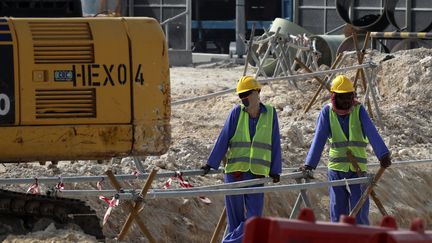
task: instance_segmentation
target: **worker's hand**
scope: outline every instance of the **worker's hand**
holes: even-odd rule
[[[297,171],[299,172],[303,172],[303,175],[305,178],[314,179],[313,173],[312,169],[313,171],[314,168],[308,165],[304,164],[299,167]]]
[[[280,175],[278,174],[274,174],[276,175],[271,175],[269,176],[273,179],[273,183],[277,183],[280,182]]]
[[[211,168],[208,164],[206,164],[199,169],[203,170],[203,174],[201,175],[205,176],[204,175],[208,174]]]
[[[305,165],[301,165],[298,169],[298,171],[305,172],[306,171],[310,171],[314,169],[310,166],[308,165],[303,164]]]
[[[388,167],[392,164],[391,162],[391,158],[390,153],[389,153],[385,155],[380,159],[380,163],[381,167],[387,168]]]

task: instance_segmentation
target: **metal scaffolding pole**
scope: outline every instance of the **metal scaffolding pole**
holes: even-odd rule
[[[157,192],[153,191],[147,193],[146,199],[167,198],[185,197],[206,196],[213,196],[234,195],[258,193],[280,192],[290,190],[300,190],[334,186],[350,185],[355,184],[364,184],[370,182],[370,178],[368,177],[348,179],[324,182],[316,182],[300,184],[278,185],[255,187],[242,188],[222,189],[198,190],[186,190],[180,189],[173,191],[169,191],[165,192],[161,191]],[[100,195],[102,191],[96,190],[62,190],[58,195],[75,197],[84,196],[93,196]],[[116,192],[115,197],[120,200],[143,200],[136,191],[129,191],[131,192],[117,193]],[[115,193],[115,190],[110,190],[114,193]]]
[[[400,161],[396,161],[392,162],[391,168],[399,166],[403,166],[415,164],[421,164],[432,163],[432,159],[424,159],[420,160],[412,160]],[[367,167],[370,168],[374,168],[382,166],[379,164],[381,163],[370,163],[372,164],[367,163]],[[319,166],[314,170],[317,171],[327,170],[329,168],[326,166]],[[289,170],[290,171],[294,171],[298,169],[299,168],[290,167],[292,168],[284,168],[281,170],[285,171]]]
[[[355,70],[361,68],[370,68],[376,66],[376,64],[372,62],[368,62],[363,64],[346,67],[330,70],[316,71],[312,73],[307,73],[294,75],[290,76],[262,79],[258,80],[262,83],[265,83],[274,81],[291,80],[295,80],[312,78],[315,76],[322,76],[330,74],[337,73],[345,72],[351,70]]]
[[[241,188],[227,189],[215,189],[203,191],[185,191],[179,190],[175,192],[154,192],[148,193],[146,198],[152,199],[159,198],[188,197],[201,196],[213,196],[236,195],[258,193],[280,192],[290,190],[297,190],[319,188],[323,187],[336,186],[340,186],[348,184],[350,185],[355,184],[362,184],[367,183],[371,180],[367,176],[362,178],[357,178],[326,182],[316,182],[300,184],[281,185],[277,185],[258,187]],[[136,195],[129,193],[119,193],[115,195],[121,200],[133,200],[137,199]]]
[[[52,184],[60,182],[66,183],[81,182],[96,182],[107,179],[108,176],[102,175],[100,176],[72,176],[44,177],[38,177],[37,179],[39,184]],[[0,181],[0,185],[4,184],[8,185],[19,184],[30,184],[34,182],[36,178],[2,178]],[[423,159],[421,160],[416,160],[396,161],[392,162],[392,167],[400,166],[404,166],[412,164],[419,164],[432,163],[432,159]],[[150,174],[146,173],[144,174],[135,175],[127,174],[117,175],[115,176],[117,180],[125,180],[146,179]],[[193,176],[202,175],[202,170],[186,170],[181,172],[183,176]],[[176,172],[164,172],[156,175],[156,178],[176,177]],[[218,174],[223,172],[223,168],[216,170],[210,170],[208,174]],[[373,168],[380,167],[379,163],[366,164],[369,168]],[[293,176],[298,175],[295,173],[289,173],[286,175],[281,175],[281,178],[292,178],[288,176]],[[327,166],[318,166],[315,171],[327,170]],[[283,168],[283,171],[294,171],[299,168],[290,167],[292,168]],[[267,178],[263,179],[271,180]],[[291,177],[294,179],[296,177]]]
[[[198,190],[219,189],[224,189],[237,188],[250,186],[263,184],[266,183],[272,182],[273,179],[271,177],[267,177],[265,178],[261,178],[242,181],[227,183],[216,185],[203,186],[199,187],[187,188],[182,189],[182,191],[187,190]],[[308,177],[313,177],[313,173],[311,171],[310,173],[306,172],[292,172],[294,173],[283,174],[279,177],[282,179],[300,179]],[[156,189],[153,191],[174,191],[178,189],[176,189]]]
[[[179,190],[184,191],[205,191],[211,189],[230,189],[258,185],[270,182],[274,179],[268,177],[266,178],[261,178],[243,181],[213,185],[197,187],[186,188],[178,189],[153,189],[152,192],[174,192]],[[280,179],[299,179],[308,177],[309,178],[313,176],[312,172],[295,172],[281,175]],[[99,193],[105,195],[111,195],[117,192],[116,190],[105,189],[107,190],[98,190]],[[91,194],[96,190],[79,190],[84,194]],[[123,189],[124,192],[136,193],[136,189]],[[64,190],[61,192],[69,193],[69,191],[75,191],[73,190]]]
[[[311,73],[298,74],[289,76],[271,78],[261,79],[257,80],[264,84],[275,81],[279,81],[288,80],[286,81],[295,80],[299,80],[311,78],[315,76],[322,76],[330,74],[345,72],[351,70],[355,70],[361,68],[369,68],[377,66],[372,62],[365,62],[364,64],[330,70],[318,71]],[[230,93],[232,93],[237,89],[232,88],[201,96],[175,101],[171,103],[172,106],[187,103],[205,99]]]
[[[236,53],[239,58],[241,58],[244,54],[245,50],[244,49],[244,44],[240,37],[241,36],[245,36],[246,31],[245,30],[246,25],[245,12],[245,0],[236,0]]]

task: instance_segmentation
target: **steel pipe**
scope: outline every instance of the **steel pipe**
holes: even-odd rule
[[[350,70],[354,70],[362,68],[369,68],[376,67],[376,64],[372,62],[366,62],[363,64],[357,65],[349,67],[345,67],[336,69],[328,70],[318,71],[311,73],[307,73],[294,75],[283,77],[279,77],[263,79],[257,80],[265,84],[273,81],[292,80],[298,80],[312,78],[315,76],[322,76],[330,74],[337,73],[345,72]]]
[[[0,179],[0,184],[10,184],[8,185],[17,184],[29,184],[34,183],[36,178],[39,184],[45,184],[63,182],[63,183],[82,182],[96,182],[108,179],[109,178],[105,175],[101,176],[71,176],[47,177],[25,178],[4,178]],[[143,179],[147,179],[149,172],[144,174],[134,175],[129,174],[117,175],[115,176],[117,180],[126,180]],[[187,170],[181,172],[183,176],[189,176],[202,175],[203,171],[201,170]],[[176,177],[176,173],[174,172],[163,172],[165,173],[160,173],[156,175],[156,178]],[[223,168],[218,170],[213,170],[209,171],[209,174],[214,174],[223,173]]]
[[[364,64],[330,70],[318,71],[311,73],[307,73],[287,76],[281,77],[261,79],[257,80],[263,84],[268,84],[266,83],[274,81],[291,80],[295,80],[312,78],[315,76],[321,76],[336,73],[344,72],[350,70],[355,70],[361,68],[369,68],[377,66],[372,62],[365,62]],[[195,101],[202,100],[217,96],[222,95],[229,93],[233,93],[236,89],[232,88],[201,96],[171,102],[171,105],[176,105],[183,104]]]
[[[244,194],[261,193],[278,192],[290,190],[298,190],[318,188],[332,186],[339,186],[357,184],[362,184],[370,182],[370,178],[366,177],[361,178],[357,178],[340,180],[334,181],[305,183],[301,184],[279,185],[268,186],[258,187],[238,188],[232,189],[215,189],[203,191],[185,191],[179,190],[175,192],[151,192],[147,194],[146,199],[167,198],[185,197],[204,196],[239,195]],[[121,200],[130,200],[141,199],[132,193],[118,193],[114,196]]]
[[[215,185],[196,187],[189,188],[173,189],[153,189],[152,192],[162,192],[195,191],[220,190],[223,189],[223,190],[259,185],[272,181],[273,178],[267,177],[265,178],[261,178],[255,179],[236,182],[227,183]],[[56,195],[68,195],[66,196],[75,195],[92,195],[96,194],[103,195],[113,195],[119,191],[111,189],[103,190],[97,190],[91,189],[89,190],[66,190],[58,191]],[[281,179],[299,179],[312,176],[313,172],[296,172],[292,173],[281,175]],[[138,189],[124,189],[123,192],[138,195]]]

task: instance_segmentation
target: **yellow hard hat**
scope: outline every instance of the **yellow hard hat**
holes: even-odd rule
[[[261,85],[260,84],[256,79],[251,76],[244,76],[240,78],[237,84],[236,91],[237,94],[243,93],[252,90],[259,90],[261,89]]]
[[[330,91],[336,93],[348,93],[353,92],[355,91],[353,85],[352,81],[346,76],[344,75],[338,75],[333,79]]]

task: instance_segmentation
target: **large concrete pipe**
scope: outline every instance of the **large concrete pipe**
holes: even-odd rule
[[[395,15],[396,6],[398,2],[398,0],[386,0],[386,6],[385,10],[388,20],[397,30],[401,30],[402,29],[397,22]],[[420,32],[428,32],[432,30],[432,17],[429,13],[428,15],[429,19],[427,26],[419,26],[418,28],[414,29],[409,29],[405,31]],[[411,10],[409,6],[406,6],[406,11],[410,11]],[[427,2],[431,2],[429,1],[424,1]],[[405,21],[409,21],[411,20],[407,20]]]
[[[318,65],[324,64],[330,67],[333,62],[336,58],[337,54],[337,51],[341,43],[344,41],[345,37],[344,35],[313,35],[315,36],[311,36],[311,39],[315,41],[315,46],[317,51],[321,52],[321,56],[318,61]]]
[[[382,15],[377,14],[377,15],[370,14],[354,19],[349,14],[351,8],[353,8],[353,0],[336,0],[336,10],[339,15],[346,23],[351,25],[358,29],[370,31],[382,31],[390,24],[386,16],[386,11],[384,11]],[[386,9],[387,1],[398,1],[396,0],[387,0],[384,4],[384,9]]]
[[[281,18],[276,18],[272,23],[271,27],[269,31],[270,34],[276,33],[277,30],[280,26],[280,31],[278,32],[282,35],[287,35],[285,36],[293,35],[297,35],[307,33],[305,34],[309,34],[311,33],[302,27],[288,20]]]
[[[356,50],[355,46],[354,45],[353,37],[351,36],[346,38],[345,39],[340,45],[337,50],[336,54],[343,53],[341,52],[347,51],[351,51]],[[357,46],[358,50],[361,50],[363,47],[365,39],[365,35],[361,34],[359,34],[357,40]],[[379,44],[385,53],[389,53],[390,51],[387,43],[385,44],[380,41],[379,40],[377,44]]]
[[[277,60],[278,59],[272,58],[271,57],[266,59],[265,59],[263,63],[263,69],[267,76],[269,77],[273,77],[275,68],[276,68]]]
[[[355,48],[353,38],[354,37],[350,36],[346,38],[345,38],[339,46],[337,50],[337,54],[341,53],[345,51],[350,51],[355,50]],[[357,42],[357,47],[358,49],[362,49],[364,42],[365,35],[358,35]]]

